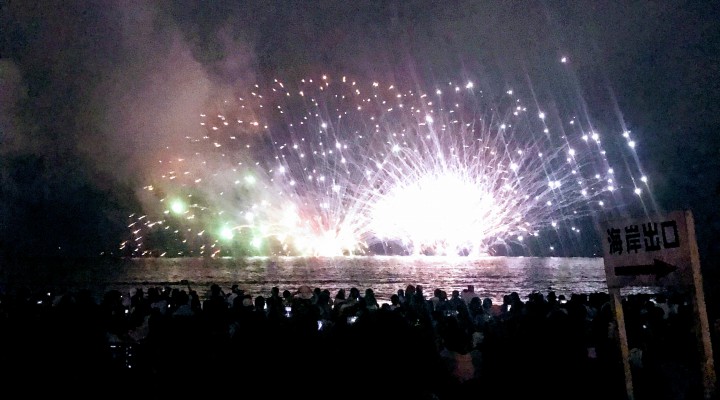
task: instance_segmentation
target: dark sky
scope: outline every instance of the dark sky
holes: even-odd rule
[[[471,79],[490,94],[518,82],[533,88],[540,101],[574,102],[599,129],[619,131],[630,129],[639,141],[637,156],[650,179],[656,205],[660,210],[693,209],[705,263],[715,263],[720,232],[720,96],[719,83],[720,9],[717,2],[541,1],[321,1],[303,2],[281,1],[69,1],[61,2],[0,0],[0,252],[9,255],[94,255],[115,247],[126,231],[126,215],[139,207],[136,191],[142,186],[156,151],[198,124],[196,118],[210,102],[261,80],[279,76],[293,78],[320,71],[337,72],[406,83]],[[555,72],[563,55],[569,57],[570,79],[559,80]]]

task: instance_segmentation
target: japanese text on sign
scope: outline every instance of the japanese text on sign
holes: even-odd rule
[[[675,248],[680,247],[680,241],[677,224],[676,220],[668,220],[659,223],[655,222],[650,222],[638,224],[632,224],[620,227],[611,227],[607,229],[608,253],[621,255],[624,252],[628,254],[632,252],[636,253],[641,250],[648,252],[659,251],[663,249]]]

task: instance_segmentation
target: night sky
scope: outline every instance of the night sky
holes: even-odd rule
[[[599,131],[631,131],[638,141],[637,158],[650,179],[655,206],[660,210],[692,209],[696,219],[704,268],[718,265],[720,231],[720,93],[719,86],[720,9],[717,2],[478,1],[312,1],[209,1],[69,1],[61,2],[0,0],[0,251],[3,255],[92,256],[114,249],[127,232],[127,215],[141,207],[137,192],[147,179],[156,153],[169,142],[198,127],[197,117],[211,102],[261,81],[283,76],[289,80],[320,72],[341,73],[407,84],[470,79],[488,93],[501,93],[510,85],[531,87],[540,102],[576,102]],[[567,56],[571,79],[557,79],[560,58]]]

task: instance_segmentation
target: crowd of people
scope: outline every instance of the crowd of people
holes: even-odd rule
[[[450,399],[499,395],[512,399],[528,395],[616,399],[625,397],[625,377],[617,339],[618,332],[608,293],[556,295],[555,291],[530,293],[524,298],[515,292],[506,295],[500,305],[474,291],[473,287],[449,293],[436,287],[429,293],[420,285],[409,285],[380,302],[371,288],[331,291],[303,286],[291,291],[275,287],[266,295],[247,294],[237,284],[226,290],[215,284],[202,296],[185,282],[182,286],[138,288],[129,294],[110,289],[98,302],[87,289],[58,295],[26,289],[0,298],[1,342],[5,382],[11,383],[30,376],[52,384],[54,389],[82,393],[94,383],[105,385],[103,390],[157,390],[159,394],[180,388],[214,387],[213,392],[255,398],[280,395],[333,396],[337,393],[343,398],[388,398],[400,396],[416,399]],[[636,398],[670,399],[695,398],[702,389],[690,304],[683,295],[628,295],[623,299]]]

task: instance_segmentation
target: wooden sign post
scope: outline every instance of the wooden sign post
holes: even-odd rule
[[[607,282],[618,327],[618,332],[625,373],[627,395],[630,400],[634,399],[631,370],[629,362],[629,353],[620,289],[625,287],[638,286],[660,287],[690,290],[693,296],[693,309],[698,342],[702,353],[702,369],[705,399],[710,399],[714,397],[716,380],[710,335],[710,327],[706,310],[701,269],[692,213],[688,211],[677,211],[664,215],[642,218],[608,221],[598,225],[600,236],[606,238],[603,242],[603,256]]]

